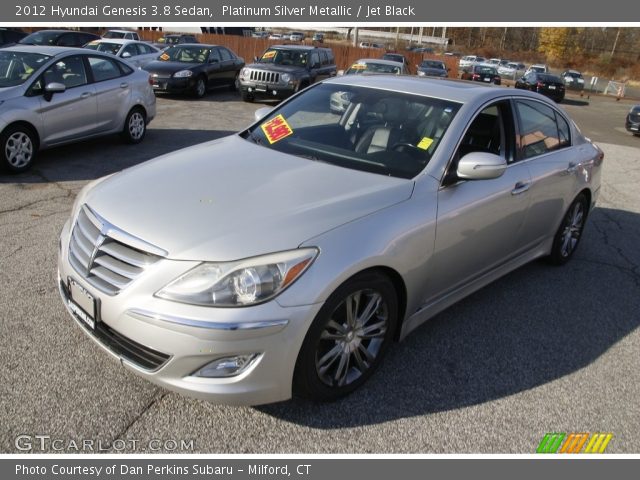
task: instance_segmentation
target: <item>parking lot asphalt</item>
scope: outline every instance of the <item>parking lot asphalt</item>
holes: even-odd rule
[[[126,146],[116,136],[45,151],[32,171],[21,176],[0,176],[0,451],[18,453],[14,439],[20,435],[46,435],[68,454],[70,441],[95,440],[94,449],[143,453],[165,444],[164,452],[178,452],[168,440],[194,442],[182,452],[231,453],[533,453],[546,432],[612,432],[609,453],[639,453],[640,449],[640,188],[640,139],[623,131],[629,103],[609,98],[571,96],[564,105],[586,135],[598,142],[605,152],[602,191],[597,209],[591,214],[582,243],[573,260],[562,268],[535,261],[476,293],[441,314],[391,349],[382,367],[362,389],[340,401],[322,406],[297,400],[253,408],[219,406],[183,397],[156,387],[126,371],[88,340],[62,306],[56,287],[57,238],[77,192],[88,181],[182,147],[224,136],[247,125],[260,104],[244,104],[233,93],[213,92],[203,102],[175,97],[159,99],[157,115],[142,145]],[[55,446],[46,441],[45,450],[54,452]],[[34,452],[40,452],[40,443],[33,441]]]

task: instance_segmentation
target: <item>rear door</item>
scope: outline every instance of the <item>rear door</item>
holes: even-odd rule
[[[424,302],[428,303],[455,290],[502,265],[520,254],[523,249],[522,235],[530,202],[530,196],[527,190],[530,185],[530,175],[526,162],[520,162],[515,155],[514,122],[510,101],[505,100],[485,105],[469,125],[452,160],[438,193],[438,213],[432,280]],[[461,180],[455,174],[458,160],[468,153],[477,151],[492,153],[504,157],[509,164],[505,172],[500,178],[486,180]]]
[[[132,88],[131,81],[133,76],[124,76],[118,60],[100,56],[86,55],[88,68],[95,87],[97,106],[97,132],[116,131],[123,126],[125,117],[128,112],[129,100],[131,96]]]
[[[560,112],[545,103],[531,99],[515,99],[514,101],[519,133],[517,154],[520,160],[527,163],[531,174],[531,188],[529,193],[532,200],[530,211],[524,230],[526,244],[530,247],[540,243],[554,234],[579,185],[578,175],[582,172],[580,164],[581,150],[585,151],[587,146],[572,146],[572,140],[568,121]]]

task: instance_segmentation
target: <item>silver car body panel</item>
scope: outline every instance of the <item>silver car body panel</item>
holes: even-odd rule
[[[146,378],[175,391],[221,403],[258,404],[290,398],[295,361],[307,331],[326,299],[344,282],[359,272],[372,268],[388,271],[404,301],[400,339],[448,306],[525,263],[550,252],[554,235],[568,207],[580,192],[587,191],[593,207],[599,192],[602,152],[584,137],[559,107],[538,94],[457,82],[388,76],[344,76],[329,82],[444,98],[463,104],[424,171],[408,180],[347,169],[283,154],[235,135],[175,152],[93,183],[80,193],[71,218],[62,231],[59,272],[62,283],[73,277],[101,301],[102,321],[128,338],[172,355],[167,364],[156,372],[145,371],[120,356],[122,363]],[[572,146],[509,164],[503,176],[491,180],[461,181],[450,185],[442,182],[452,156],[472,119],[493,101],[520,99],[544,103],[569,121]],[[245,308],[214,308],[170,302],[153,296],[156,292],[203,261],[226,261],[306,246],[317,248],[321,252],[303,276],[272,301]],[[69,233],[80,207],[85,204],[121,230],[167,251],[167,255],[117,295],[107,299],[83,280],[68,263]],[[217,357],[240,353],[259,353],[257,364],[237,377],[221,379],[194,378],[192,373]]]

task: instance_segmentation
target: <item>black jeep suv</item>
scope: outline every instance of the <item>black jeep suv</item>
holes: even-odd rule
[[[240,89],[243,100],[252,101],[257,98],[269,98],[284,99],[315,82],[330,77],[335,76],[337,72],[333,53],[331,49],[311,46],[285,45],[276,45],[268,48],[260,57],[256,57],[255,62],[243,68],[240,73]]]

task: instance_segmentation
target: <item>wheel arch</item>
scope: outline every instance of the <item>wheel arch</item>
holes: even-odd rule
[[[36,144],[35,147],[35,151],[39,150],[41,140],[40,135],[37,128],[30,122],[23,120],[18,120],[10,123],[6,125],[2,132],[3,133],[8,129],[14,126],[21,126],[28,129],[34,136],[34,140]]]

